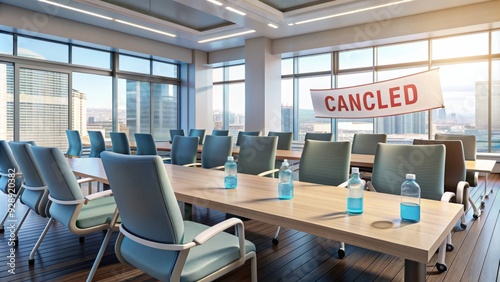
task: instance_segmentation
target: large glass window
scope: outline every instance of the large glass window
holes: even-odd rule
[[[500,152],[500,110],[499,112],[500,106],[500,60],[493,60],[492,63],[492,70],[491,93],[492,97],[491,110],[492,108],[491,115],[491,151],[496,153]]]
[[[45,146],[55,146],[65,150],[67,149],[67,138],[65,132],[68,127],[68,106],[69,84],[69,74],[60,72],[41,70],[26,68],[20,68],[19,80],[20,84],[20,140],[34,140],[38,145]],[[73,99],[79,99],[75,93],[72,94]]]
[[[127,133],[130,140],[135,140],[134,133],[151,133],[151,118],[150,83],[148,82],[139,81],[128,79],[118,79],[118,131]]]
[[[243,131],[245,128],[245,83],[232,83],[228,85],[228,90],[227,94],[228,104],[228,111],[229,127],[230,135],[233,136],[233,141],[236,142],[238,133],[238,131]]]
[[[59,43],[31,38],[27,37],[19,36],[17,38],[17,55],[20,56],[38,59],[67,63],[69,62],[69,46],[66,44]]]
[[[109,138],[109,132],[113,131],[112,96],[112,77],[100,75],[74,72],[72,76],[73,89],[72,90],[72,129],[79,130],[83,141],[88,141],[88,130],[95,130],[103,132],[105,138]]]
[[[366,49],[361,49],[346,51],[339,52],[339,69],[343,70],[346,69],[358,68],[369,67],[373,66],[373,48],[364,48]]]
[[[332,53],[327,53],[325,54],[313,55],[301,57],[298,58],[298,73],[307,73],[314,72],[331,71],[332,67]]]
[[[0,54],[4,54],[13,55],[13,36],[10,34],[8,34],[0,33]]]
[[[281,84],[281,131],[286,132],[293,132],[293,124],[294,118],[293,120],[294,114],[293,107],[294,103],[293,98],[294,94],[293,83],[293,78],[288,78],[286,79],[282,79]]]
[[[293,58],[287,58],[289,59],[285,59],[281,60],[281,74],[284,75],[289,75],[294,73],[293,64]]]
[[[163,62],[155,61],[153,61],[153,75],[155,75],[173,78],[178,78],[178,69],[177,65]]]
[[[432,46],[432,59],[434,60],[454,58],[469,56],[480,55],[488,55],[488,33],[477,33],[475,34],[471,34],[459,36],[450,37],[435,39],[431,40]]]
[[[7,63],[0,63],[0,139],[13,140],[14,103],[14,68],[13,64]]]
[[[120,54],[119,57],[119,71],[137,72],[135,73],[149,74],[151,73],[150,64],[151,61],[147,59],[139,58]]]
[[[93,67],[109,69],[111,68],[111,53],[109,52],[86,48],[76,46],[72,46],[72,63],[75,64],[88,66]]]
[[[224,104],[223,85],[219,84],[220,85],[214,85],[213,88],[212,96],[213,106],[213,128],[218,130],[222,130],[224,127]]]
[[[433,124],[436,133],[472,134],[476,135],[478,143],[477,151],[487,151],[488,107],[488,62],[478,62],[444,65],[439,66],[440,72],[445,108],[441,109],[433,110]]]
[[[154,126],[153,133],[155,140],[160,141],[164,141],[171,140],[169,130],[177,128],[178,89],[176,85],[157,83],[153,83],[153,122]]]
[[[232,81],[233,80],[244,80],[245,78],[245,65],[236,65],[238,66],[233,66],[227,67],[228,76],[228,80]]]
[[[492,37],[491,41],[492,45],[492,54],[496,54],[500,53],[500,30],[498,30],[492,32]]]
[[[396,44],[377,47],[377,65],[384,65],[404,63],[424,61],[428,61],[428,41],[419,41],[413,42],[400,44]]]

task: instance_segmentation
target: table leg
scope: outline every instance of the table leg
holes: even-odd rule
[[[485,182],[484,191],[481,196],[482,201],[481,202],[481,207],[484,208],[485,206],[484,198],[488,198],[490,193],[494,192],[492,188],[490,192],[487,192],[488,181],[489,173],[486,173],[485,178]]]
[[[192,219],[192,204],[184,203],[184,220],[187,220],[191,221]]]
[[[417,281],[422,282],[426,280],[426,265],[427,264],[418,262],[405,259],[404,282],[415,281]]]

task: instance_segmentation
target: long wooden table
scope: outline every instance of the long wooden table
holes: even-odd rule
[[[176,196],[179,201],[225,212],[272,224],[286,227],[380,252],[405,258],[405,281],[426,281],[426,265],[459,219],[463,209],[461,205],[421,199],[421,222],[412,224],[401,221],[399,214],[400,196],[366,191],[364,201],[364,214],[355,216],[346,214],[346,188],[320,185],[302,182],[295,182],[295,197],[291,200],[278,200],[277,195],[277,179],[242,174],[238,174],[238,189],[223,189],[223,172],[199,168],[185,167],[165,164],[165,167]],[[104,183],[108,183],[100,158],[78,158],[67,160],[77,176],[92,177]]]

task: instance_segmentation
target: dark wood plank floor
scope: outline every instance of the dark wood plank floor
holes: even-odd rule
[[[350,245],[347,245],[345,258],[341,260],[336,257],[339,242],[288,229],[282,229],[279,246],[273,246],[271,240],[276,230],[276,226],[250,220],[245,222],[247,238],[258,247],[258,281],[403,281],[404,263],[402,259]],[[36,261],[33,267],[28,266],[28,256],[47,220],[30,213],[19,235],[19,245],[15,251],[15,274],[10,273],[8,264],[10,252],[8,227],[0,239],[0,281],[85,281],[104,235],[100,232],[87,236],[84,243],[79,243],[78,237],[69,233],[63,226],[57,224],[50,230],[35,257]],[[453,235],[454,251],[447,253],[446,260],[448,271],[442,274],[438,273],[434,266],[437,256],[436,254],[427,265],[428,281],[500,281],[500,199],[499,195],[500,179],[498,174],[491,174],[487,185],[495,190],[485,201],[486,205],[479,219],[474,220],[470,209],[467,215],[467,229],[462,231],[457,222]],[[131,267],[120,264],[114,255],[113,246],[116,233],[107,249],[94,281],[156,281],[147,275]],[[224,220],[225,214],[220,212],[199,207],[194,207],[194,220],[211,225]],[[249,281],[249,264],[224,277],[219,281]],[[471,189],[471,194],[476,204],[480,203],[480,194],[484,186],[484,177],[480,177],[480,186]],[[5,215],[7,196],[2,194],[0,198],[0,213]],[[18,220],[26,209],[23,205],[17,203],[16,210]]]

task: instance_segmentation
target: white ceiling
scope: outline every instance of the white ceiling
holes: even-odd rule
[[[313,0],[217,0],[224,5],[218,6],[204,0],[48,0],[54,2],[106,16],[174,34],[175,38],[127,25],[40,2],[36,0],[0,0],[3,3],[81,22],[180,46],[209,52],[228,48],[244,46],[246,38],[265,37],[273,39],[293,36],[370,22],[383,20],[387,17],[394,18],[472,4],[492,0],[416,0],[391,6],[350,14],[351,11],[402,0],[337,0],[333,1]],[[197,43],[201,40],[243,32],[255,30],[255,32],[236,37],[204,43]],[[341,13],[347,14],[323,20],[308,23],[289,25],[303,20],[334,15]],[[245,17],[224,9],[229,6],[247,13]],[[268,26],[269,22],[278,25],[277,29]]]

